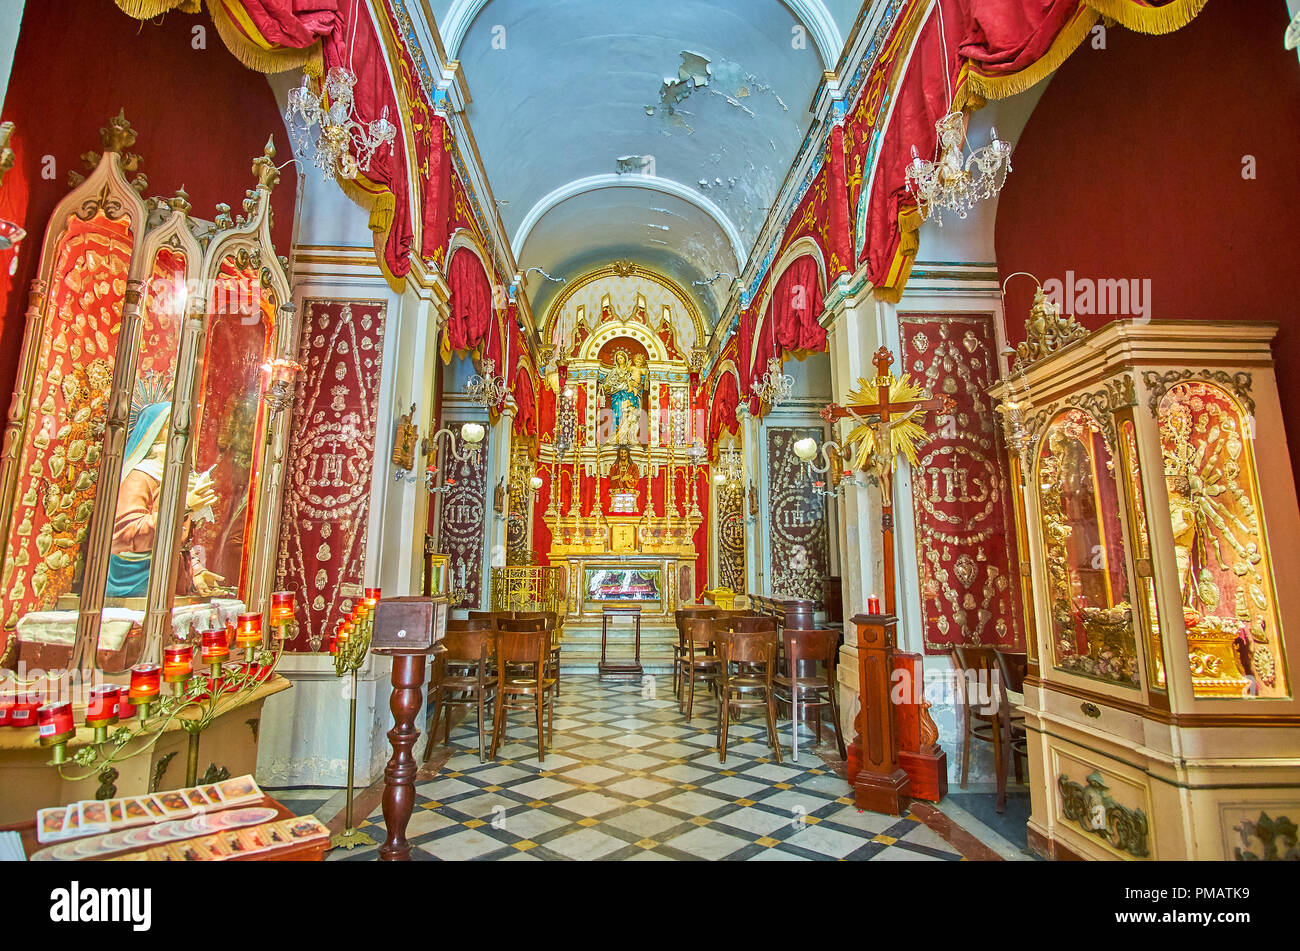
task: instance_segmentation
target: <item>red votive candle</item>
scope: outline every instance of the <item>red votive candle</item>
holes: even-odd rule
[[[64,700],[42,705],[37,711],[37,723],[39,731],[39,741],[43,747],[65,742],[73,737],[75,730],[71,701]]]
[[[868,614],[873,615],[880,615],[880,602],[878,597],[872,594],[868,599]]]
[[[201,640],[201,657],[204,662],[214,664],[221,662],[229,656],[229,649],[226,628],[202,631]]]
[[[292,592],[274,592],[271,597],[270,624],[275,625],[289,623],[294,617],[294,596]]]
[[[237,646],[244,648],[259,647],[262,642],[262,615],[257,613],[239,614],[237,627],[236,642]],[[206,642],[205,638],[205,658],[206,656]]]
[[[136,714],[136,708],[130,699],[128,690],[122,690],[119,694],[118,701],[115,709],[116,715],[119,720],[125,720],[133,718]]]
[[[189,678],[192,672],[193,656],[193,647],[189,645],[177,645],[164,648],[163,679],[169,683],[182,682]]]
[[[344,620],[339,624],[337,635],[337,640],[341,643],[345,643],[349,640],[352,628],[352,622],[349,620]]]
[[[150,702],[157,698],[160,692],[160,667],[156,664],[138,664],[131,669],[131,677],[128,695],[131,702],[144,703]]]
[[[329,653],[336,656],[338,652],[339,641],[338,635],[329,638]]]
[[[0,727],[6,726],[10,725],[12,714],[15,707],[15,702],[11,700],[0,701]]]
[[[26,701],[18,700],[14,704],[10,717],[9,726],[21,728],[37,725],[37,712],[42,703],[38,701]]]
[[[367,605],[372,608],[381,598],[381,588],[366,588],[364,591],[364,600]]]
[[[86,725],[92,727],[102,727],[110,725],[118,720],[117,708],[121,687],[113,684],[105,684],[92,688],[86,712]]]

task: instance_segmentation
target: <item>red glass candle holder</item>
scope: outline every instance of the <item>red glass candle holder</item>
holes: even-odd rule
[[[130,700],[136,703],[147,703],[157,698],[160,692],[160,686],[161,668],[156,664],[138,664],[131,669],[131,677],[128,695]]]
[[[86,725],[93,728],[101,728],[106,727],[116,722],[118,718],[117,713],[118,699],[121,692],[121,687],[113,684],[105,684],[92,688],[85,718]]]
[[[23,728],[37,725],[37,712],[42,703],[38,700],[25,701],[17,699],[11,712],[9,725],[16,728]]]
[[[118,701],[115,710],[118,721],[131,719],[135,717],[136,713],[136,706],[131,700],[129,696],[129,691],[123,689],[119,694]]]
[[[867,613],[870,615],[880,615],[880,602],[877,596],[871,595],[868,599],[868,608]]]
[[[257,613],[239,614],[237,626],[236,643],[239,648],[251,648],[260,647],[263,641],[262,628],[262,615]]]
[[[351,620],[343,620],[340,624],[337,630],[336,640],[340,646],[346,644],[350,638],[353,625]]]
[[[287,624],[294,619],[294,596],[292,592],[274,592],[271,597],[270,624],[275,625]]]
[[[226,629],[222,628],[202,632],[201,639],[201,657],[204,662],[211,664],[218,664],[229,657],[229,648]]]
[[[43,705],[37,709],[37,723],[39,731],[39,741],[42,746],[51,746],[67,742],[76,734],[71,701],[64,700]]]
[[[0,700],[0,727],[2,727],[10,725],[12,713],[15,706],[15,702],[11,700]]]
[[[164,648],[163,679],[168,683],[177,683],[185,681],[191,676],[193,668],[193,647],[189,645],[176,645]]]
[[[337,634],[329,639],[329,653],[332,655],[337,655],[339,647],[339,638]]]
[[[366,588],[364,591],[364,603],[372,608],[381,598],[381,588]]]

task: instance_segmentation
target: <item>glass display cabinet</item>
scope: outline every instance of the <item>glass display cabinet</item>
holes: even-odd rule
[[[1090,334],[1053,311],[1040,294],[1011,374],[995,388],[1022,494],[1015,511],[1030,583],[1030,666],[1025,688],[1032,803],[1029,844],[1043,855],[1131,859],[1244,859],[1278,857],[1291,848],[1270,832],[1300,818],[1300,711],[1287,666],[1300,644],[1300,549],[1284,540],[1300,537],[1300,519],[1270,349],[1276,325],[1190,321],[1116,322]]]
[[[85,179],[57,206],[48,223],[37,281],[33,281],[17,380],[0,457],[0,524],[5,540],[0,591],[0,667],[98,668],[113,676],[142,661],[160,662],[162,646],[228,622],[245,610],[262,611],[269,596],[289,413],[276,403],[276,368],[291,364],[297,342],[286,272],[271,243],[271,193],[279,177],[271,144],[252,163],[253,180],[237,217],[220,204],[213,222],[192,217],[184,191],[170,198],[142,198],[134,129],[119,115],[100,131],[104,150]]]

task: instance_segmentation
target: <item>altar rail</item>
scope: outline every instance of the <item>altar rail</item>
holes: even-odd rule
[[[565,589],[565,566],[516,566],[492,567],[490,579],[490,602],[492,611],[554,611],[561,620],[566,612]]]

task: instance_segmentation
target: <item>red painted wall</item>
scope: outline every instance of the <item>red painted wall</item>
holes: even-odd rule
[[[15,123],[16,164],[0,184],[0,216],[20,223],[29,233],[20,245],[15,273],[9,274],[11,252],[0,255],[0,403],[6,407],[15,380],[30,279],[35,276],[47,221],[55,205],[68,193],[67,172],[87,172],[79,158],[85,150],[101,150],[98,129],[122,108],[139,136],[134,147],[149,185],[144,194],[169,196],[184,185],[196,216],[212,219],[216,202],[225,202],[239,213],[245,190],[255,184],[250,164],[273,132],[279,164],[292,155],[283,122],[267,78],[244,67],[226,50],[208,16],[171,13],[144,24],[121,13],[109,0],[34,0],[27,2],[1,118]],[[294,165],[284,168],[272,199],[277,252],[289,254],[298,176]],[[203,25],[207,49],[192,48],[193,29]],[[45,155],[55,157],[55,178],[41,178]]]
[[[998,265],[1003,277],[1019,270],[1063,281],[1068,268],[1079,278],[1151,280],[1151,317],[1274,321],[1283,325],[1274,346],[1293,468],[1300,472],[1300,312],[1293,286],[1300,264],[1300,62],[1282,46],[1287,6],[1272,0],[1215,0],[1189,25],[1170,35],[1151,38],[1116,27],[1108,31],[1106,50],[1093,50],[1086,41],[1051,81],[1016,145],[1012,172],[1000,198],[995,238]],[[1034,284],[1019,277],[1007,287],[1007,328],[1013,344],[1021,338]],[[1254,156],[1257,178],[1243,179],[1243,158]],[[1078,316],[1087,327],[1102,326],[1113,316]]]

